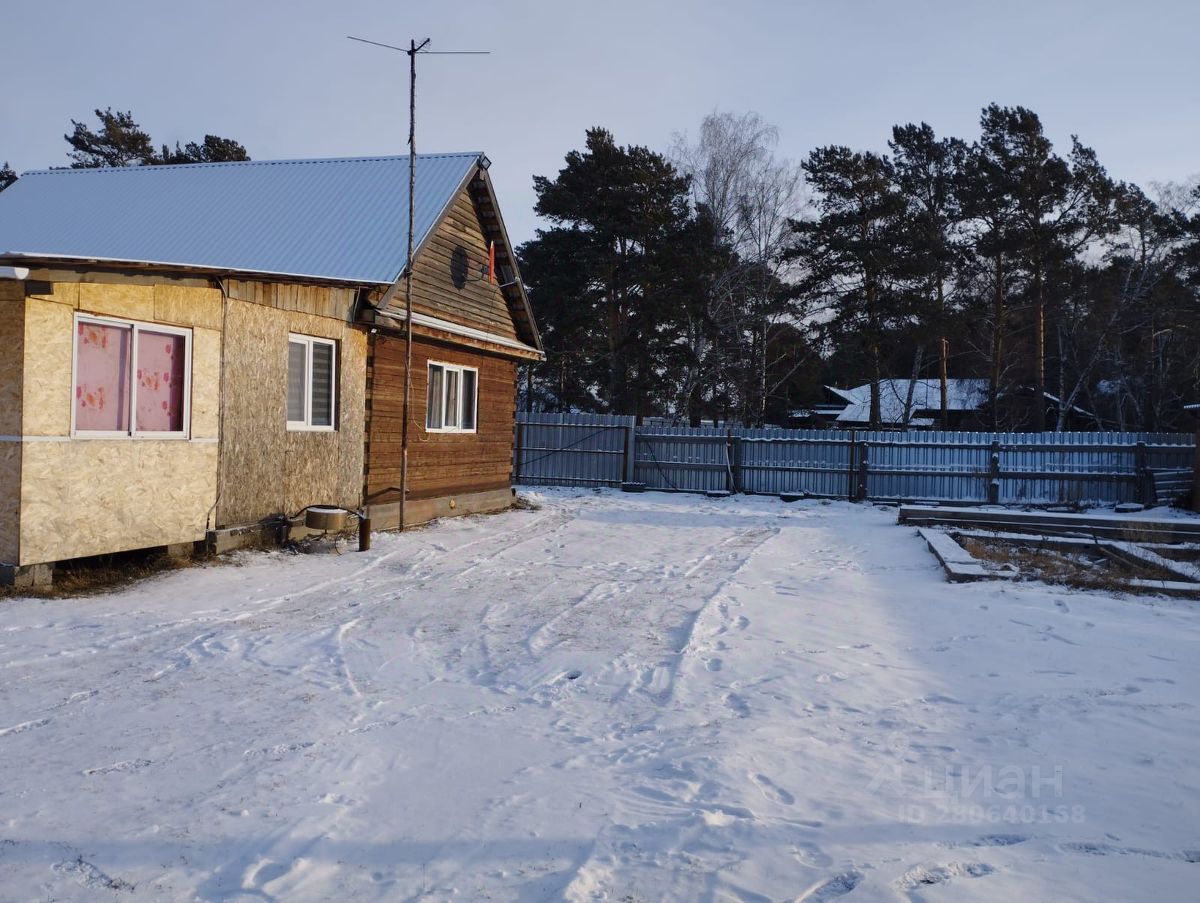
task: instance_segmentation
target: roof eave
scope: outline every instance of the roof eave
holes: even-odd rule
[[[153,261],[27,252],[0,251],[0,261],[20,261],[27,266],[39,264],[95,265],[109,267],[129,267],[159,271],[198,273],[215,276],[221,275],[279,279],[328,284],[375,287],[389,284],[376,278],[344,276],[333,276],[212,266],[164,261]]]

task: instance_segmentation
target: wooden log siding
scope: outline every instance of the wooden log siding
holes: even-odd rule
[[[409,498],[416,500],[508,488],[511,478],[513,430],[515,418],[516,362],[496,356],[418,339],[414,340],[411,420],[409,434]],[[404,376],[404,337],[374,334],[368,370],[370,405],[368,424],[365,489],[369,500],[375,502],[395,501],[400,480],[401,440]],[[430,433],[425,430],[427,399],[428,363],[432,361],[478,368],[478,425],[476,433]]]
[[[413,272],[414,310],[458,324],[470,326],[511,339],[517,338],[511,310],[498,284],[481,277],[481,269],[488,261],[487,242],[476,205],[465,188],[459,195],[443,220],[417,256]],[[466,256],[465,281],[461,288],[455,285],[453,268],[456,249],[461,249]],[[403,313],[404,297],[401,290],[392,300],[391,310]]]

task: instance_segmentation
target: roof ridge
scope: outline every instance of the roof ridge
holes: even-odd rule
[[[343,156],[339,157],[254,160],[238,161],[215,161],[191,163],[159,164],[145,164],[111,167],[89,167],[85,168],[57,167],[24,171],[20,178],[36,175],[80,174],[91,173],[126,173],[146,171],[165,171],[185,169],[313,164],[385,162],[408,160],[410,155],[399,155]],[[464,151],[459,152],[417,153],[418,161],[426,159],[445,159],[482,157],[483,151]]]

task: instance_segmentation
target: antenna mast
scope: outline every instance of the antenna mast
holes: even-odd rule
[[[409,190],[407,252],[404,272],[405,288],[405,358],[401,445],[401,470],[399,512],[399,530],[405,530],[406,504],[408,493],[408,462],[412,383],[411,369],[413,336],[412,267],[414,247],[416,171],[415,117],[416,113],[416,59],[418,54],[459,55],[486,55],[490,51],[434,51],[426,49],[430,43],[429,37],[418,44],[414,38],[406,48],[347,35],[350,40],[398,51],[408,55],[410,66],[409,114],[410,118],[408,139],[409,153]]]

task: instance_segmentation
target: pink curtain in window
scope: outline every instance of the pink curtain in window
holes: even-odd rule
[[[137,404],[136,429],[141,431],[181,432],[184,428],[183,420],[186,340],[181,336],[154,332],[143,329],[138,334]]]
[[[129,431],[129,378],[132,329],[81,322],[77,330],[76,401],[75,425],[78,431]]]

